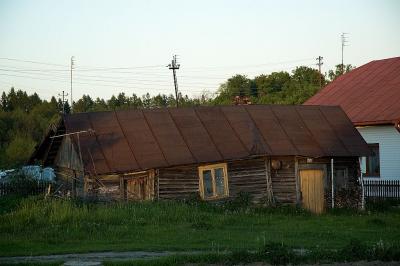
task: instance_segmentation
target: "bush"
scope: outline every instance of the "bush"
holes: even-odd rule
[[[366,203],[366,210],[371,211],[376,211],[383,212],[390,211],[394,208],[396,207],[400,207],[400,200],[398,199],[368,199]]]
[[[289,247],[282,243],[279,243],[271,242],[269,243],[268,243],[261,249],[260,254],[263,257],[269,262],[274,265],[285,265],[289,263],[294,261],[296,259],[296,255],[293,251],[293,249]]]
[[[338,252],[338,259],[341,259],[345,261],[352,261],[363,260],[367,258],[368,254],[368,247],[358,239],[352,239],[349,243],[340,250]]]

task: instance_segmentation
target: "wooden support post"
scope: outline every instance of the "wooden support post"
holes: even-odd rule
[[[125,184],[124,177],[122,176],[118,177],[120,178],[120,197],[121,201],[124,201],[125,199]]]
[[[267,184],[267,196],[268,204],[273,204],[274,202],[273,192],[272,183],[271,172],[270,163],[270,159],[265,159],[265,169]]]
[[[300,185],[299,172],[298,159],[295,155],[295,167],[294,172],[295,170],[295,175],[296,193],[296,204],[300,206],[301,204],[301,198]]]
[[[76,198],[77,195],[76,190],[76,185],[77,175],[75,169],[73,172],[74,178],[72,180],[72,198]]]
[[[335,205],[335,199],[334,182],[334,160],[335,159],[331,158],[331,208],[333,209]]]

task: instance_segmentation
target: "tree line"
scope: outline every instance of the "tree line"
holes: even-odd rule
[[[291,72],[284,71],[261,75],[251,78],[240,74],[233,76],[220,85],[216,95],[204,93],[198,97],[190,97],[186,95],[179,94],[178,100],[179,106],[220,105],[229,105],[237,103],[234,99],[246,99],[248,103],[259,104],[301,104],[320,89],[320,84],[324,86],[342,74],[341,65],[337,65],[335,70],[331,70],[323,76],[315,69],[301,65]],[[41,99],[36,92],[30,95],[24,91],[11,88],[7,93],[3,91],[0,101],[0,169],[17,167],[25,163],[32,153],[35,147],[42,139],[50,124],[58,122],[63,111],[63,101],[54,97],[49,100]],[[67,114],[71,112],[75,113],[114,110],[129,108],[159,108],[176,106],[176,100],[173,94],[160,94],[152,96],[148,93],[141,96],[135,94],[129,95],[121,93],[106,100],[98,97],[94,99],[88,95],[84,95],[71,106],[67,101],[64,106],[64,110]],[[347,64],[344,68],[346,73],[354,67]]]

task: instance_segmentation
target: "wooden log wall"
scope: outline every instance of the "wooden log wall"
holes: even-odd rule
[[[231,198],[235,197],[241,192],[249,194],[253,202],[257,203],[262,201],[266,199],[267,193],[267,181],[265,163],[265,159],[254,159],[252,160],[236,161],[228,163],[229,189]]]
[[[296,181],[295,159],[294,155],[289,157],[272,157],[271,160],[277,160],[281,161],[281,169],[275,170],[271,168],[271,174],[273,194],[276,203],[291,204],[297,204]]]
[[[254,202],[262,202],[267,196],[267,178],[265,158],[259,158],[257,159],[232,161],[228,163],[228,182],[230,198],[234,198],[241,192],[248,193]],[[159,199],[178,199],[194,197],[199,197],[199,184],[198,165],[192,165],[188,166],[184,166],[159,169],[158,174],[158,186],[157,190]],[[294,157],[279,158],[282,162],[282,169],[278,170],[271,170],[272,188],[274,197],[277,203],[296,203],[296,184],[294,164]]]
[[[199,179],[197,165],[191,165],[187,166],[171,167],[169,168],[159,169],[158,174],[158,199],[181,199],[195,197],[199,196]]]

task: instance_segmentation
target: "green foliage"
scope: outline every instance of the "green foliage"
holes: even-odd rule
[[[169,201],[156,202],[104,203],[87,203],[83,201],[69,201],[36,197],[31,197],[14,202],[9,201],[0,204],[1,209],[5,210],[0,216],[0,255],[46,254],[50,253],[81,252],[108,250],[122,251],[127,250],[181,250],[228,251],[257,250],[262,247],[268,247],[268,251],[278,254],[281,261],[293,255],[285,253],[287,247],[311,249],[318,244],[322,250],[341,249],[352,239],[358,239],[369,246],[382,240],[386,245],[396,247],[400,234],[400,214],[398,210],[392,212],[332,215],[331,214],[315,215],[286,208],[266,208],[250,206],[231,210],[222,204],[212,204],[204,202],[199,204]],[[383,227],[372,225],[368,221],[379,218],[387,225]],[[268,243],[278,243],[278,247],[268,246]],[[265,248],[264,257],[269,254]],[[315,257],[323,252],[314,253]],[[12,206],[7,208],[7,202]]]
[[[250,79],[243,75],[236,75],[228,79],[226,83],[221,84],[216,97],[213,101],[213,104],[233,104],[235,96],[243,97],[247,97],[251,99],[251,103],[256,104],[301,104],[316,93],[320,87],[319,80],[321,77],[321,84],[323,87],[326,83],[325,77],[319,73],[316,69],[304,66],[300,66],[293,70],[291,74],[283,71],[279,72],[274,72],[268,75],[264,74],[257,76],[253,79]]]
[[[330,70],[329,69],[328,76],[331,82],[332,81],[334,80],[343,74],[349,72],[355,68],[355,67],[350,64],[345,65],[339,64],[335,66],[335,70]]]
[[[198,253],[179,255],[174,255],[153,259],[142,259],[127,261],[105,261],[104,265],[108,266],[137,265],[143,266],[180,265],[244,265],[263,262],[274,265],[285,265],[324,264],[322,263],[330,264],[336,262],[376,261],[399,261],[400,250],[398,246],[386,244],[382,241],[372,245],[368,245],[353,240],[348,243],[345,248],[350,248],[350,251],[344,251],[344,248],[339,250],[329,249],[323,249],[316,247],[306,250],[297,250],[283,244],[271,242],[263,246],[259,251],[253,252],[246,250],[239,250],[231,252],[215,253]],[[355,255],[350,253],[351,250],[356,251]]]
[[[366,209],[370,211],[382,211],[380,212],[390,211],[397,208],[397,210],[400,206],[400,200],[398,199],[368,199],[366,203]]]
[[[16,210],[19,206],[20,202],[24,198],[18,195],[5,195],[0,197],[0,215]]]
[[[277,243],[271,242],[264,245],[264,247],[260,251],[263,256],[267,258],[270,263],[274,265],[285,265],[289,263],[289,262],[293,262],[296,256],[291,247],[289,247],[282,243]]]
[[[30,136],[22,137],[24,136],[20,136],[16,135],[10,143],[5,150],[5,153],[7,157],[8,165],[12,167],[14,167],[22,164],[26,162],[33,151],[35,146],[35,142],[33,140]]]

